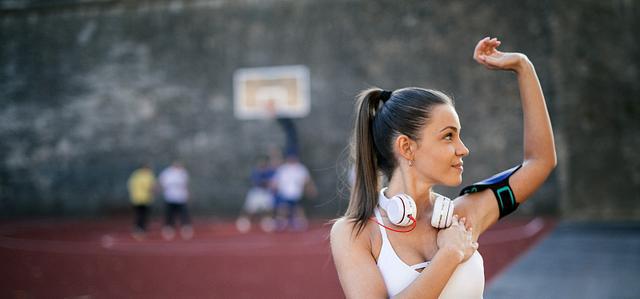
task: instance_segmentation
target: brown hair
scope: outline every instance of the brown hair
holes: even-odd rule
[[[367,220],[373,216],[375,207],[378,202],[378,194],[381,175],[390,180],[397,163],[393,153],[392,142],[398,135],[405,135],[414,140],[419,140],[419,131],[427,124],[434,106],[442,104],[454,105],[452,100],[442,92],[420,88],[411,87],[393,91],[390,95],[382,89],[372,88],[362,91],[356,98],[356,120],[350,145],[352,162],[355,168],[355,181],[351,191],[349,203],[345,216],[350,219],[355,221],[355,231],[358,235],[365,226]]]

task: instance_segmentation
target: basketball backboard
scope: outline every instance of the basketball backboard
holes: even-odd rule
[[[281,66],[238,69],[234,74],[234,115],[240,119],[258,119],[276,116],[293,117],[303,117],[309,114],[310,107],[309,84],[309,71],[306,66],[295,65],[293,66]]]

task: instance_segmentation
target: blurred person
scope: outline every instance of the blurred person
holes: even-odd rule
[[[299,152],[299,146],[297,130],[292,118],[280,115],[276,107],[277,99],[270,99],[265,102],[265,108],[268,118],[275,119],[285,135],[285,145],[280,154],[278,152],[281,150],[277,147],[270,147],[270,157],[273,164],[279,165],[283,163],[283,158],[292,155],[298,156]]]
[[[252,218],[261,217],[260,224],[263,231],[269,232],[273,231],[274,227],[273,220],[271,216],[273,212],[274,199],[274,195],[270,186],[276,170],[277,165],[274,166],[268,156],[259,156],[255,166],[251,172],[251,178],[252,186],[248,192],[240,215],[236,222],[236,227],[239,231],[244,233],[250,231]]]
[[[513,71],[518,79],[523,113],[524,131],[524,154],[522,164],[483,181],[464,188],[460,196],[453,201],[451,224],[446,228],[440,228],[440,219],[434,211],[445,211],[435,207],[441,198],[431,190],[434,185],[457,186],[462,182],[463,158],[470,153],[460,138],[461,125],[451,99],[441,92],[420,88],[406,88],[390,91],[373,88],[362,92],[357,98],[354,137],[351,144],[355,168],[355,183],[345,215],[334,223],[330,234],[332,254],[343,290],[347,298],[482,298],[484,287],[484,271],[483,260],[477,249],[479,236],[498,220],[512,212],[541,186],[557,163],[552,129],[543,94],[533,65],[524,54],[498,51],[500,40],[487,38],[478,41],[473,57],[481,65],[489,69]],[[381,180],[378,174],[383,174],[388,187],[380,189]]]
[[[276,226],[278,230],[283,230],[288,227],[294,230],[305,230],[308,224],[304,210],[300,203],[305,193],[311,197],[317,196],[317,190],[308,170],[299,160],[298,156],[290,152],[286,157],[285,161],[276,171],[273,181],[273,187],[275,191],[275,200]]]
[[[159,181],[163,190],[163,194],[166,204],[165,224],[162,230],[162,234],[163,238],[170,240],[174,238],[176,226],[175,216],[180,215],[180,234],[183,239],[191,239],[194,233],[192,228],[189,214],[187,204],[189,197],[189,175],[180,161],[174,161],[171,165],[162,171],[159,176]]]
[[[285,145],[283,153],[283,157],[295,156],[299,156],[299,147],[297,131],[292,119],[284,117],[278,117],[277,120],[278,123],[285,134]]]
[[[285,145],[281,155],[285,157],[284,162],[277,168],[272,183],[272,187],[275,193],[274,212],[274,217],[276,221],[276,229],[279,231],[289,228],[295,230],[304,230],[308,227],[308,222],[303,208],[300,202],[305,194],[311,197],[317,196],[317,190],[307,168],[300,162],[299,157],[300,152],[298,134],[294,123],[291,118],[279,115],[275,105],[278,99],[272,99],[266,102],[266,109],[270,118],[275,118],[285,135]]]
[[[301,201],[305,193],[310,197],[314,197],[318,194],[316,188],[307,168],[299,161],[299,146],[297,130],[292,119],[285,117],[278,117],[277,121],[281,128],[285,134],[285,146],[283,152],[285,159],[284,163],[277,169],[274,179],[276,224],[278,230],[283,230],[288,227],[294,230],[306,230],[308,223]]]
[[[139,168],[134,171],[130,176],[127,182],[130,199],[134,209],[134,222],[133,237],[139,240],[145,238],[146,233],[148,217],[150,210],[150,206],[154,199],[154,191],[156,184],[155,176],[149,165],[145,163]]]

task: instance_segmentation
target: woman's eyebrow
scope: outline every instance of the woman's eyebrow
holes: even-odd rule
[[[456,132],[458,131],[458,128],[457,128],[453,126],[448,126],[444,128],[440,131],[440,132],[444,131],[448,129],[451,129]]]

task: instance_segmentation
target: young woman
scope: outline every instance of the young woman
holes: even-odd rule
[[[451,100],[440,92],[419,88],[405,88],[390,92],[377,89],[369,89],[359,95],[357,105],[357,117],[352,144],[355,163],[355,182],[346,214],[334,224],[331,233],[331,248],[341,284],[347,298],[481,298],[484,290],[484,271],[482,258],[478,252],[477,238],[501,217],[506,208],[498,198],[503,196],[490,188],[458,197],[454,201],[454,215],[451,227],[444,229],[437,229],[429,225],[436,195],[432,190],[434,185],[457,186],[462,182],[463,158],[470,153],[460,138],[461,125]],[[521,166],[506,179],[514,206],[526,200],[544,182],[557,163],[552,130],[542,91],[534,67],[524,54],[498,51],[500,40],[487,38],[479,41],[474,51],[473,58],[488,69],[514,71],[518,79],[524,118],[524,158]],[[399,194],[406,194],[415,201],[416,210],[413,229],[394,225],[380,203]],[[382,189],[378,174],[382,174],[388,183],[387,188]]]

